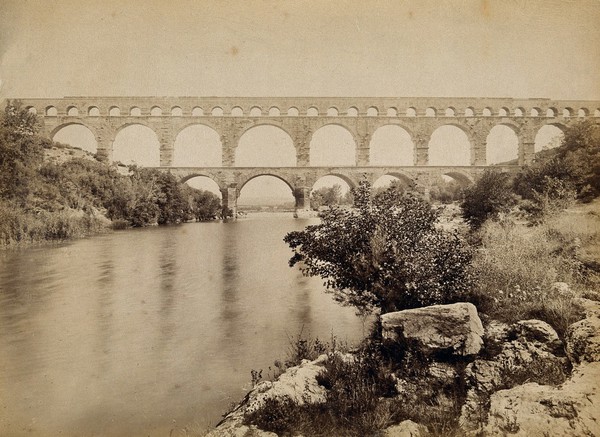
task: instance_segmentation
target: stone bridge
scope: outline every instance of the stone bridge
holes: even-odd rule
[[[122,129],[132,125],[142,125],[154,130],[160,145],[160,168],[174,173],[184,180],[199,175],[211,177],[220,187],[225,205],[234,209],[239,191],[247,181],[259,175],[273,175],[287,182],[296,197],[298,207],[306,207],[306,199],[315,180],[324,175],[336,174],[354,186],[362,176],[372,180],[381,175],[395,175],[426,191],[433,177],[440,174],[452,175],[460,181],[471,181],[487,167],[486,156],[487,137],[493,127],[500,125],[512,128],[518,139],[517,167],[529,163],[533,158],[536,133],[545,125],[553,125],[563,130],[579,120],[589,118],[600,124],[600,101],[496,98],[356,97],[65,97],[53,99],[19,99],[25,107],[39,115],[43,134],[51,138],[62,128],[74,124],[83,125],[91,131],[97,141],[97,154],[112,160],[114,139]],[[296,151],[296,167],[276,168],[249,168],[235,167],[236,148],[243,134],[253,127],[263,125],[276,126],[289,134]],[[174,144],[178,134],[191,125],[204,125],[214,130],[221,139],[222,167],[198,168],[173,167]],[[355,167],[315,167],[310,165],[311,138],[317,130],[328,125],[336,125],[346,129],[353,136],[355,147]],[[413,166],[399,167],[377,167],[370,165],[370,142],[377,128],[396,124],[409,134],[413,143]],[[457,127],[466,134],[470,147],[470,167],[434,167],[429,165],[429,141],[436,128],[448,125]]]

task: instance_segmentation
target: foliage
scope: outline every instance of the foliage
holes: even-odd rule
[[[350,192],[342,196],[342,189],[339,184],[335,184],[330,187],[323,187],[313,191],[310,197],[310,205],[313,210],[318,210],[322,207],[330,207],[336,205],[351,205],[353,200]]]
[[[461,205],[463,218],[469,223],[472,228],[477,229],[488,219],[497,219],[501,213],[507,213],[516,201],[514,196],[511,191],[511,183],[509,174],[493,170],[486,170],[481,177],[474,185],[470,186],[464,190],[464,196]]]
[[[404,194],[391,189],[371,198],[369,184],[363,181],[354,192],[355,208],[351,209],[333,208],[322,215],[322,224],[308,226],[305,230],[288,233],[284,240],[295,251],[289,266],[300,263],[303,274],[323,278],[328,289],[341,304],[355,306],[360,312],[367,313],[376,310],[384,312],[433,304],[456,302],[469,287],[469,278],[467,270],[471,257],[470,252],[457,233],[448,233],[435,227],[437,215],[427,202],[411,194]]]
[[[463,196],[463,189],[461,185],[456,181],[452,179],[447,181],[440,177],[434,181],[430,189],[429,193],[431,200],[435,202],[448,203],[455,201],[461,200]]]

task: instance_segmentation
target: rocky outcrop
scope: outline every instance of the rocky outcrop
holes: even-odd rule
[[[399,424],[387,428],[383,433],[383,437],[423,437],[429,434],[427,428],[414,422],[410,420],[405,420]]]
[[[584,362],[596,362],[600,361],[600,303],[586,299],[578,299],[576,303],[586,315],[585,319],[575,323],[568,328],[566,335],[567,346],[566,351],[572,363],[578,364]]]
[[[561,436],[600,436],[600,392],[599,388],[600,374],[600,363],[596,362],[578,367],[573,373],[572,377],[560,387],[545,386],[534,383],[529,383],[506,390],[502,390],[493,394],[490,401],[489,420],[484,430],[484,435],[495,436],[495,435],[534,436],[554,435]]]
[[[384,314],[381,318],[382,324],[382,334],[385,339],[392,340],[405,340],[417,346],[425,353],[438,353],[448,352],[452,354],[461,356],[474,355],[478,353],[483,343],[482,337],[484,333],[483,327],[475,306],[469,303],[457,303],[449,305],[439,305]]]

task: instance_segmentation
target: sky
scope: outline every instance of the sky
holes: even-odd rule
[[[111,0],[95,1],[73,0],[0,0],[0,97],[60,97],[66,95],[127,95],[342,96],[472,96],[546,97],[560,99],[600,99],[600,0],[332,0],[328,1],[206,0]]]
[[[0,98],[83,96],[323,96],[546,97],[556,99],[600,99],[600,0],[218,0],[100,0],[0,0]],[[515,148],[509,138],[502,141],[507,152]],[[278,190],[289,196],[289,188],[280,184]]]

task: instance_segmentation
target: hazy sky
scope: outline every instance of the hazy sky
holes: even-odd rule
[[[482,0],[382,1],[354,0],[307,1],[107,0],[0,0],[0,97],[57,97],[65,95],[232,95],[439,96],[495,96],[600,99],[600,0]]]

